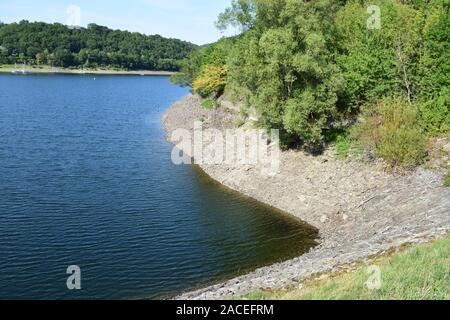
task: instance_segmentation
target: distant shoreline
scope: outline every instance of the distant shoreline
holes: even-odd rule
[[[164,71],[140,70],[134,70],[130,71],[124,70],[118,70],[96,69],[84,69],[86,70],[79,69],[53,68],[46,66],[41,67],[25,67],[25,69],[29,71],[29,74],[70,74],[81,75],[85,74],[90,75],[135,75],[158,76],[170,76],[176,74],[176,72]],[[0,74],[13,74],[13,71],[17,70],[19,73],[17,74],[23,74],[22,70],[24,69],[22,65],[18,65],[16,68],[13,66],[0,66]]]

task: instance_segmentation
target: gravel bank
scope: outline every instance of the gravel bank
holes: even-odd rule
[[[380,166],[366,164],[356,160],[337,160],[331,149],[320,156],[312,156],[299,151],[282,152],[279,174],[272,176],[264,175],[257,166],[204,165],[200,166],[212,179],[255,199],[285,211],[318,228],[321,236],[320,245],[303,256],[281,263],[259,269],[249,274],[210,287],[179,295],[179,299],[224,299],[236,294],[243,294],[259,289],[277,289],[289,285],[298,285],[305,279],[322,272],[337,271],[342,267],[407,243],[421,243],[450,232],[450,189],[442,187],[442,174],[420,168],[407,175],[393,175],[385,172]],[[215,128],[222,130],[234,127],[234,122],[238,117],[238,111],[227,102],[223,102],[222,107],[211,112],[201,107],[199,98],[191,95],[173,105],[162,117],[169,142],[174,129],[182,128],[193,131],[194,122],[202,119],[206,128]]]

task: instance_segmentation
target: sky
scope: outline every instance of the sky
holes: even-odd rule
[[[0,0],[0,21],[6,23],[17,22],[21,20],[40,21],[51,23],[57,22],[65,24],[73,24],[73,21],[79,21],[78,25],[86,26],[90,23],[94,23],[112,28],[142,33],[150,35],[159,34],[165,37],[182,39],[200,45],[214,42],[222,37],[235,34],[236,30],[230,30],[223,33],[217,30],[214,25],[218,15],[228,7],[232,0],[90,0],[4,0]],[[79,7],[80,15],[76,14],[73,6]]]

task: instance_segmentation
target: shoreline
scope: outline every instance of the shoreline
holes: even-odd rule
[[[200,170],[217,182],[244,195],[285,212],[317,228],[320,232],[319,245],[307,253],[294,259],[258,269],[249,273],[221,283],[181,294],[174,299],[223,299],[257,290],[278,289],[289,286],[301,286],[302,282],[318,274],[339,271],[357,263],[407,244],[427,242],[450,232],[450,189],[442,187],[442,174],[421,168],[405,175],[387,174],[379,165],[364,163],[357,159],[338,160],[331,149],[316,157],[294,150],[281,152],[280,173],[273,178],[260,175],[258,166],[232,167],[228,165],[199,165]],[[190,95],[171,106],[162,117],[167,139],[171,142],[171,134],[175,129],[182,128],[192,132],[194,122],[204,118],[204,127],[222,130],[233,128],[239,112],[228,101],[220,100],[221,107],[211,112],[201,107],[201,101],[198,97]]]
[[[61,74],[84,75],[132,75],[155,76],[170,76],[175,74],[178,72],[163,71],[141,70],[134,70],[130,71],[124,70],[109,70],[105,69],[83,70],[77,69],[57,68],[43,67],[41,68],[31,67],[24,68],[30,72],[26,75],[41,74]],[[10,66],[6,67],[0,67],[0,74],[13,74],[14,69],[19,71],[18,75],[22,75],[23,66],[18,66],[15,68]]]

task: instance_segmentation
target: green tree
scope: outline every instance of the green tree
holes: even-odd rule
[[[72,67],[88,66],[105,67],[115,67],[125,69],[156,69],[174,71],[178,70],[181,61],[198,47],[190,43],[175,39],[167,39],[157,35],[151,36],[124,31],[114,30],[91,23],[87,28],[71,29],[61,24],[48,24],[40,22],[31,23],[27,21],[22,21],[18,23],[6,24],[0,24],[0,46],[6,48],[7,53],[3,55],[3,60],[15,62],[19,56],[22,62],[35,62],[36,54],[40,54],[44,63],[54,63],[59,66]]]
[[[237,45],[230,55],[229,70],[230,87],[235,88],[241,87],[240,93],[245,95],[249,105],[255,108],[260,115],[261,122],[265,127],[281,129],[286,140],[296,139],[312,150],[323,146],[326,131],[333,122],[339,118],[337,106],[343,86],[343,79],[333,60],[331,39],[334,29],[332,17],[338,7],[331,1],[300,1],[296,0],[260,1],[255,0],[250,7],[253,11],[247,15],[252,21],[243,25],[243,29],[248,29],[241,39],[241,45]],[[244,2],[238,1],[226,12],[226,16],[236,17],[250,6],[240,7]]]
[[[423,49],[420,57],[418,73],[420,90],[418,99],[420,107],[419,107],[423,125],[428,132],[435,134],[450,131],[450,80],[449,76],[450,72],[450,25],[449,2],[442,0],[434,0],[424,8],[423,13],[424,17],[424,21],[422,30],[423,34]]]

